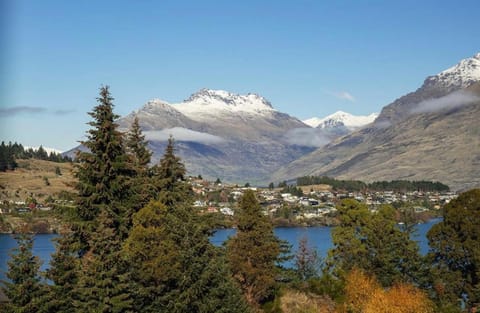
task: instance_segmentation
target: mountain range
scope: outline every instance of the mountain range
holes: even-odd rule
[[[136,115],[154,153],[153,162],[156,162],[163,153],[167,138],[172,135],[176,141],[177,152],[184,161],[190,174],[195,175],[199,174],[207,178],[220,178],[226,181],[257,183],[267,181],[270,173],[314,150],[315,146],[295,143],[296,130],[311,128],[298,119],[287,114],[275,110],[265,98],[255,94],[239,95],[220,90],[201,89],[181,103],[173,104],[157,99],[149,101],[142,107],[118,121],[121,130],[127,130]]]
[[[175,138],[177,151],[185,163],[189,174],[238,183],[268,184],[307,175],[325,175],[346,179],[355,179],[367,181],[401,179],[442,181],[457,190],[480,186],[480,75],[480,53],[438,74],[427,77],[420,88],[399,98],[384,107],[379,114],[373,113],[367,116],[356,116],[340,111],[324,118],[312,118],[304,121],[276,110],[268,100],[257,94],[240,95],[221,90],[202,89],[180,103],[173,104],[157,99],[150,100],[139,109],[118,120],[121,131],[126,131],[137,116],[153,153],[153,163],[157,162],[163,153],[169,135]]]
[[[434,180],[446,183],[456,191],[480,186],[480,53],[479,53],[436,75],[427,77],[421,87],[413,92],[401,97],[383,108],[378,117],[372,124],[335,140],[287,165],[272,175],[274,181],[308,175],[327,175],[344,179],[356,179],[368,181],[401,179],[416,180]]]

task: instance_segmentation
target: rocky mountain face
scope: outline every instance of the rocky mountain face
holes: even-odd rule
[[[202,89],[181,103],[171,104],[157,99],[149,101],[140,109],[119,120],[120,130],[127,131],[136,115],[154,153],[153,161],[157,162],[163,153],[167,139],[171,134],[176,141],[177,152],[185,163],[189,174],[196,175],[200,174],[204,177],[214,179],[219,176],[222,180],[241,183],[247,181],[251,183],[266,182],[272,172],[313,150],[312,146],[297,144],[286,136],[291,130],[310,128],[299,120],[276,110],[272,106],[265,98],[255,94],[239,95],[220,90]]]
[[[428,77],[419,89],[400,98],[383,108],[380,114],[373,124],[340,138],[293,162],[274,173],[272,180],[277,181],[308,175],[326,175],[346,179],[358,179],[367,181],[400,179],[417,180],[437,180],[446,183],[457,190],[480,186],[480,53],[471,58],[463,60],[458,64],[434,76]]]

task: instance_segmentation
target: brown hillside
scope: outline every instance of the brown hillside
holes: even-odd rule
[[[73,192],[72,183],[75,181],[72,173],[73,167],[71,163],[58,163],[40,160],[29,159],[27,160],[17,160],[19,167],[13,171],[4,172],[0,172],[0,200],[24,201],[29,197],[33,197],[41,202],[49,196],[56,198],[61,191]],[[56,175],[56,167],[60,167],[61,175]]]

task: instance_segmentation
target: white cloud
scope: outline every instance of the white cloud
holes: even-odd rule
[[[158,131],[144,131],[145,136],[147,140],[154,141],[166,141],[171,135],[175,140],[180,141],[188,141],[201,143],[205,144],[209,144],[220,143],[225,141],[224,139],[218,136],[213,135],[184,128],[178,127],[173,128],[160,130]]]
[[[324,134],[323,134],[321,130],[314,128],[297,128],[289,130],[284,137],[287,143],[292,144],[303,146],[314,147],[322,147],[330,142],[330,138]]]
[[[326,94],[330,95],[342,100],[346,100],[351,102],[355,102],[356,100],[354,96],[350,93],[346,91],[333,92],[327,91]]]
[[[411,114],[422,113],[434,112],[439,111],[446,109],[451,109],[462,106],[470,104],[476,101],[480,101],[480,97],[466,91],[457,91],[459,92],[454,92],[446,96],[439,98],[426,100],[419,103],[410,111]]]
[[[0,108],[0,117],[9,117],[18,115],[23,114],[35,114],[44,113],[48,110],[47,109],[43,107],[27,106],[14,106],[12,107]]]
[[[336,97],[340,99],[349,100],[347,101],[354,102],[355,100],[355,98],[349,93],[345,91],[343,91],[335,94]]]
[[[62,115],[66,115],[75,111],[68,109],[50,110],[44,107],[34,106],[13,106],[11,107],[0,108],[0,117],[11,117],[24,114],[31,114],[29,115],[38,114],[47,114]]]

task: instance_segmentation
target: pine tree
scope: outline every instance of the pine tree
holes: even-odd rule
[[[75,307],[78,312],[131,312],[132,306],[131,294],[129,290],[128,275],[121,251],[121,242],[116,232],[116,226],[114,221],[107,210],[102,210],[98,217],[98,225],[96,232],[95,239],[91,239],[90,245],[90,249],[80,261],[81,267],[79,274],[78,282],[75,287],[75,292],[78,298],[74,303]]]
[[[126,223],[129,229],[132,225],[132,215],[147,204],[156,194],[157,191],[151,180],[150,173],[148,166],[151,160],[152,153],[148,148],[148,143],[147,143],[140,127],[138,118],[136,116],[126,137],[125,143],[127,154],[129,158],[129,162],[132,169],[132,174],[129,185],[131,186],[130,192],[131,196],[127,207],[126,218]]]
[[[38,257],[32,255],[33,241],[33,234],[21,233],[16,236],[18,247],[14,249],[14,253],[11,255],[11,259],[8,263],[9,269],[7,273],[7,277],[11,281],[4,281],[5,286],[4,290],[5,294],[10,301],[7,306],[7,312],[31,313],[44,312],[42,300],[44,296],[44,286],[42,286],[39,274],[40,262]]]
[[[197,215],[191,208],[191,191],[184,179],[185,169],[179,158],[174,155],[174,139],[170,138],[166,151],[155,171],[156,184],[160,189],[158,199],[151,202],[134,215],[134,226],[124,246],[124,251],[133,272],[132,277],[135,287],[135,311],[148,312],[246,312],[247,308],[232,282],[216,248],[209,241],[205,226],[200,223]]]
[[[57,238],[56,251],[52,254],[52,258],[50,262],[50,267],[47,271],[47,278],[53,282],[49,290],[49,302],[51,312],[64,313],[74,312],[75,308],[72,301],[75,299],[75,286],[77,285],[79,273],[77,270],[79,267],[79,261],[77,251],[78,244],[75,243],[74,233],[67,233]]]
[[[185,178],[186,170],[184,165],[175,154],[174,139],[170,137],[164,154],[158,165],[154,166],[152,170],[153,174],[154,183],[159,193],[157,198],[168,207],[173,207],[180,203],[185,203],[192,200],[192,193],[190,188],[185,182]]]
[[[121,246],[129,231],[128,211],[131,194],[130,181],[133,174],[124,146],[122,134],[118,131],[115,122],[117,116],[113,112],[113,104],[108,87],[101,87],[97,106],[89,113],[93,120],[89,123],[92,128],[87,132],[87,140],[81,143],[89,150],[78,154],[75,174],[78,180],[76,187],[78,193],[76,210],[73,217],[69,217],[71,232],[63,235],[53,257],[51,269],[48,274],[55,283],[50,293],[52,307],[57,311],[68,312],[74,310],[80,312],[120,312],[129,311],[131,304],[130,293],[125,282],[128,272],[120,254]]]
[[[2,141],[0,145],[0,171],[14,170],[18,165],[15,160],[16,147],[15,147],[10,141],[8,145],[7,145]]]
[[[47,160],[48,158],[48,152],[44,149],[42,145],[40,145],[40,146],[36,152],[36,157],[41,160]]]
[[[82,245],[80,253],[85,253],[88,249],[89,236],[95,229],[95,219],[102,210],[109,210],[117,231],[121,237],[126,236],[128,230],[125,221],[126,210],[124,202],[130,197],[128,179],[131,175],[131,169],[128,164],[128,159],[124,148],[122,135],[117,129],[118,127],[114,120],[119,116],[113,113],[113,99],[110,94],[108,86],[100,88],[100,95],[97,99],[98,104],[89,115],[94,119],[88,124],[93,127],[87,132],[87,140],[81,143],[89,150],[85,152],[81,152],[77,155],[76,174],[78,181],[76,188],[78,192],[77,203],[79,222],[74,230],[79,234]]]
[[[140,126],[138,117],[135,117],[130,129],[127,135],[126,144],[127,150],[132,160],[137,173],[140,174],[147,169],[149,164],[151,160],[152,152],[148,148],[148,144],[145,140],[145,136],[143,134]]]
[[[240,200],[238,216],[237,234],[227,242],[227,258],[234,278],[240,287],[248,303],[256,307],[273,296],[275,287],[275,265],[280,253],[280,244],[273,232],[273,227],[271,223],[263,214],[253,191],[247,190],[244,195]]]

